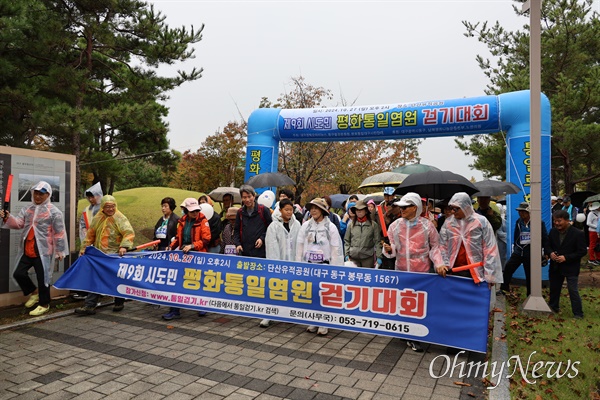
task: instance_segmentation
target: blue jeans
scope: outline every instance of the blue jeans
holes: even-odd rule
[[[578,290],[578,275],[574,276],[563,276],[560,272],[550,269],[549,273],[550,287],[550,296],[549,305],[554,311],[558,312],[560,308],[559,305],[560,295],[563,283],[566,277],[568,291],[574,316],[578,316],[583,317],[582,302]]]

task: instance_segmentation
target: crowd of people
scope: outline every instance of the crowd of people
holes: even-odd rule
[[[221,213],[216,213],[208,197],[187,198],[179,205],[182,215],[178,217],[176,200],[167,196],[160,202],[162,214],[154,228],[155,250],[174,250],[228,254],[318,264],[387,269],[420,273],[436,273],[443,277],[454,275],[467,277],[477,284],[487,284],[491,294],[508,294],[513,274],[520,265],[524,266],[528,296],[530,292],[530,211],[528,203],[522,202],[516,209],[520,215],[514,226],[514,243],[506,244],[506,224],[501,211],[488,197],[478,197],[475,204],[467,193],[457,193],[449,199],[434,204],[416,193],[408,193],[398,198],[391,187],[384,188],[384,200],[379,204],[350,196],[338,215],[333,208],[329,196],[314,198],[303,208],[294,203],[291,190],[281,188],[276,202],[270,206],[261,204],[253,187],[243,184],[239,190],[241,206],[234,205],[234,193],[223,194]],[[39,306],[29,313],[40,316],[48,311],[50,300],[49,287],[55,259],[63,259],[69,252],[62,213],[49,202],[52,189],[48,183],[41,181],[31,189],[32,203],[15,216],[0,209],[3,227],[23,230],[14,276],[28,300],[25,307]],[[549,231],[542,225],[543,262],[549,260],[550,295],[549,306],[558,313],[560,292],[566,278],[574,318],[584,318],[578,290],[579,262],[588,252],[590,265],[600,265],[600,203],[594,202],[586,206],[589,246],[582,230],[573,226],[579,212],[566,195],[561,204],[552,196],[553,226]],[[116,198],[104,194],[97,183],[85,192],[90,205],[84,211],[79,223],[82,255],[87,246],[93,246],[106,253],[123,255],[133,246],[135,232],[127,217],[118,210]],[[94,293],[79,294],[86,302],[74,312],[80,315],[95,314],[99,295]],[[161,317],[166,320],[181,318],[181,309],[173,306]],[[307,332],[328,335],[327,327],[307,326]],[[113,312],[124,310],[124,298],[115,298]],[[415,351],[423,351],[419,342],[411,341],[407,344]],[[35,268],[37,287],[28,276],[29,268]],[[502,258],[508,244],[513,250],[507,262]],[[454,268],[480,263],[469,269],[455,273]],[[258,325],[266,329],[272,322],[264,318]]]

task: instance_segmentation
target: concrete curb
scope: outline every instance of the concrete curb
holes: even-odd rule
[[[508,361],[508,352],[506,339],[501,338],[506,334],[505,325],[506,302],[504,296],[496,296],[496,308],[502,311],[494,312],[493,321],[494,319],[493,330],[493,338],[491,359],[488,366],[491,367],[491,363],[495,362],[497,366]],[[498,378],[500,382],[492,382],[497,385],[494,389],[489,389],[489,400],[501,400],[510,399],[510,388],[509,379],[504,376]]]
[[[37,317],[32,317],[24,320],[9,324],[4,325],[0,325],[0,332],[11,329],[27,325],[59,318],[71,315],[74,315],[74,309],[70,309],[64,311],[51,313],[51,314],[44,315]],[[96,308],[100,308],[108,306],[114,304],[114,301],[110,301],[108,302],[101,302]]]

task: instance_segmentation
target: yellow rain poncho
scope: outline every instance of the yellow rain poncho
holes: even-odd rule
[[[134,231],[127,217],[118,210],[116,200],[112,195],[104,195],[101,201],[100,210],[93,219],[82,246],[82,253],[86,246],[92,245],[105,253],[110,254],[118,253],[120,247],[129,248],[133,247],[133,243],[135,236]],[[111,216],[105,215],[105,205],[114,204],[115,208],[115,213]]]

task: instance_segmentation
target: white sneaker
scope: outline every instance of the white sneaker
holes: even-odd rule
[[[317,330],[318,329],[317,326],[312,326],[312,325],[307,327],[306,331],[310,333],[315,333]]]
[[[328,328],[324,327],[319,327],[317,333],[317,335],[322,336],[326,336],[328,333]]]
[[[265,328],[269,327],[270,323],[270,320],[266,319],[265,319],[261,320],[261,321],[259,325],[261,328]]]

